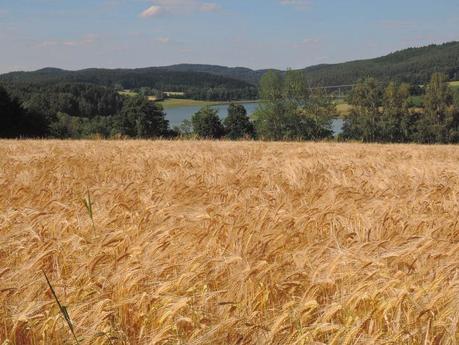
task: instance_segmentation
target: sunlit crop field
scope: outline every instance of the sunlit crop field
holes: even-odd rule
[[[66,307],[79,344],[456,344],[459,340],[459,147],[394,145],[199,142],[95,141],[0,141],[0,344],[76,344],[45,279],[45,272],[61,303]]]

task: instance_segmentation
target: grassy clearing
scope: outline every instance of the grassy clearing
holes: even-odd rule
[[[459,81],[454,81],[449,83],[451,87],[455,88],[459,88]]]
[[[201,106],[199,107],[226,104],[230,102],[210,101],[203,101],[187,99],[178,99],[170,98],[158,103],[163,105],[165,110],[175,108],[193,106]],[[336,107],[339,115],[346,115],[350,114],[351,106],[348,104],[341,101],[336,104]],[[258,101],[237,101],[233,103],[243,103],[256,102]]]
[[[231,102],[213,101],[206,101],[189,99],[177,98],[168,98],[163,101],[158,101],[158,104],[161,104],[165,110],[169,109],[182,107],[197,106],[201,107],[217,105],[224,104],[228,104]],[[128,90],[118,92],[121,95],[128,96],[132,97],[137,95],[138,93]],[[233,103],[242,103],[255,102],[257,101],[236,101]],[[155,102],[157,98],[153,96],[149,96],[148,99]]]
[[[349,115],[352,108],[352,106],[346,103],[342,102],[341,102],[337,104],[336,105],[336,109],[338,113],[338,115],[342,116]]]
[[[168,109],[175,108],[193,106],[197,106],[201,107],[228,104],[231,102],[214,101],[204,101],[200,100],[184,99],[169,98],[165,100],[158,103],[163,105],[164,109]],[[246,101],[242,100],[244,101],[235,101],[232,103],[255,103],[258,101],[248,100],[250,101]]]
[[[455,344],[458,338],[459,252],[459,203],[459,151],[457,146],[434,146],[240,142],[58,141],[2,141],[0,160],[0,230],[0,339],[6,344],[72,344],[73,335],[62,315],[63,306],[71,317],[72,327],[81,344],[242,344],[292,344]],[[43,276],[42,269],[50,280],[62,307],[57,304]]]
[[[119,91],[118,93],[123,96],[133,97],[138,95],[138,93],[133,91],[127,90],[123,91]],[[157,97],[155,96],[147,96],[147,98],[151,101],[156,101],[157,99]]]
[[[162,105],[166,110],[169,109],[183,107],[193,106],[197,106],[201,107],[215,105],[222,104],[222,102],[214,101],[215,102],[209,101],[204,101],[188,99],[181,99],[169,98],[165,100],[160,102],[157,102]]]
[[[123,90],[125,91],[118,91],[118,95],[119,94],[123,96],[126,96],[133,97],[139,94],[133,91],[127,90]]]

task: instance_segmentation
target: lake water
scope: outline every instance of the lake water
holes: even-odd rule
[[[178,125],[185,119],[191,119],[192,115],[200,110],[202,106],[187,106],[183,107],[180,107],[168,109],[165,110],[167,116],[165,117],[169,120],[171,127]],[[218,105],[212,106],[212,108],[216,109],[221,119],[223,119],[227,116],[228,104]],[[343,119],[338,118],[333,121],[332,127],[335,135],[341,133],[343,125]],[[248,115],[253,114],[256,110],[258,106],[258,103],[254,102],[248,103],[239,103],[246,108]]]

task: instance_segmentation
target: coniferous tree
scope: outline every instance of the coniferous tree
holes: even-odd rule
[[[120,114],[114,119],[114,129],[117,133],[131,137],[144,138],[153,138],[157,137],[168,136],[168,122],[165,117],[166,115],[163,110],[162,107],[142,96],[135,96],[127,99]]]
[[[228,114],[224,121],[225,132],[227,137],[233,140],[243,138],[254,138],[255,132],[254,126],[248,117],[247,112],[244,106],[232,103],[228,106]]]
[[[221,138],[224,134],[224,128],[218,115],[217,110],[210,107],[204,107],[194,114],[192,117],[193,132],[199,137],[209,139],[216,139]]]

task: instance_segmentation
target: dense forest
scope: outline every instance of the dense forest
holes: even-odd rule
[[[450,80],[459,80],[459,42],[451,42],[440,45],[433,45],[417,48],[411,48],[392,53],[383,57],[335,64],[326,64],[308,67],[304,69],[311,86],[323,86],[353,84],[359,80],[370,76],[382,81],[388,81],[407,82],[413,84],[423,84],[428,82],[433,73],[438,72],[446,74]],[[169,66],[159,67],[157,69],[170,72],[204,73],[243,81],[256,86],[267,70],[256,70],[240,67],[230,67],[210,65],[181,64]],[[279,73],[285,74],[284,70]]]
[[[254,70],[242,67],[231,67],[196,64],[181,64],[169,66],[131,69],[89,69],[77,71],[69,71],[53,68],[47,68],[32,72],[14,72],[0,75],[0,84],[21,84],[52,85],[60,83],[87,83],[119,89],[136,89],[147,87],[161,91],[185,92],[187,98],[211,100],[226,100],[253,99],[257,97],[257,87],[261,78],[269,70]],[[459,42],[452,42],[439,45],[433,45],[417,48],[411,48],[392,53],[382,57],[336,64],[327,64],[308,67],[304,69],[305,74],[310,86],[323,86],[353,84],[359,80],[370,76],[386,82],[390,81],[405,82],[413,84],[423,84],[428,82],[433,73],[438,72],[446,74],[449,80],[459,80]],[[283,75],[286,71],[278,71]]]
[[[30,90],[16,89],[16,97],[0,86],[0,137],[13,138],[24,137],[79,138],[101,137],[106,138],[204,138],[217,139],[224,138],[235,140],[243,138],[248,139],[297,141],[310,140],[355,140],[365,142],[459,143],[459,89],[450,88],[446,74],[434,73],[429,82],[420,90],[407,83],[377,81],[374,77],[362,79],[353,87],[347,99],[352,111],[344,119],[343,132],[337,137],[333,137],[332,122],[337,115],[336,106],[331,95],[322,89],[311,88],[304,72],[291,70],[283,74],[277,71],[269,71],[261,78],[259,91],[262,99],[257,111],[250,118],[242,105],[230,104],[227,116],[223,123],[214,108],[204,107],[179,126],[171,129],[161,106],[144,96],[122,96],[112,89],[86,84],[62,84]],[[413,91],[422,99],[421,106],[412,104]]]
[[[195,72],[206,73],[214,75],[221,76],[228,78],[244,81],[253,85],[257,85],[262,77],[268,70],[253,70],[249,68],[241,67],[230,67],[214,65],[194,64],[180,64],[176,65],[161,67],[160,68],[168,71],[185,72]]]
[[[178,92],[183,92],[185,97],[195,99],[224,101],[242,99],[257,99],[257,90],[256,86],[243,81],[207,73],[199,72],[171,71],[160,68],[122,69],[111,70],[107,69],[89,69],[78,71],[69,71],[52,68],[46,68],[32,72],[16,72],[0,75],[0,83],[8,89],[34,87],[49,87],[58,84],[65,84],[84,83],[108,87],[120,91],[126,89],[138,89],[146,87],[165,92],[169,91]]]
[[[438,72],[445,74],[449,80],[459,80],[459,42],[451,42],[440,45],[434,45],[418,48],[411,48],[396,52],[380,58],[329,65],[322,65],[310,67],[305,69],[306,76],[312,85],[334,85],[353,84],[359,80],[370,76],[382,81],[389,82],[387,81],[405,82],[413,84],[424,84],[429,81],[433,73]]]

